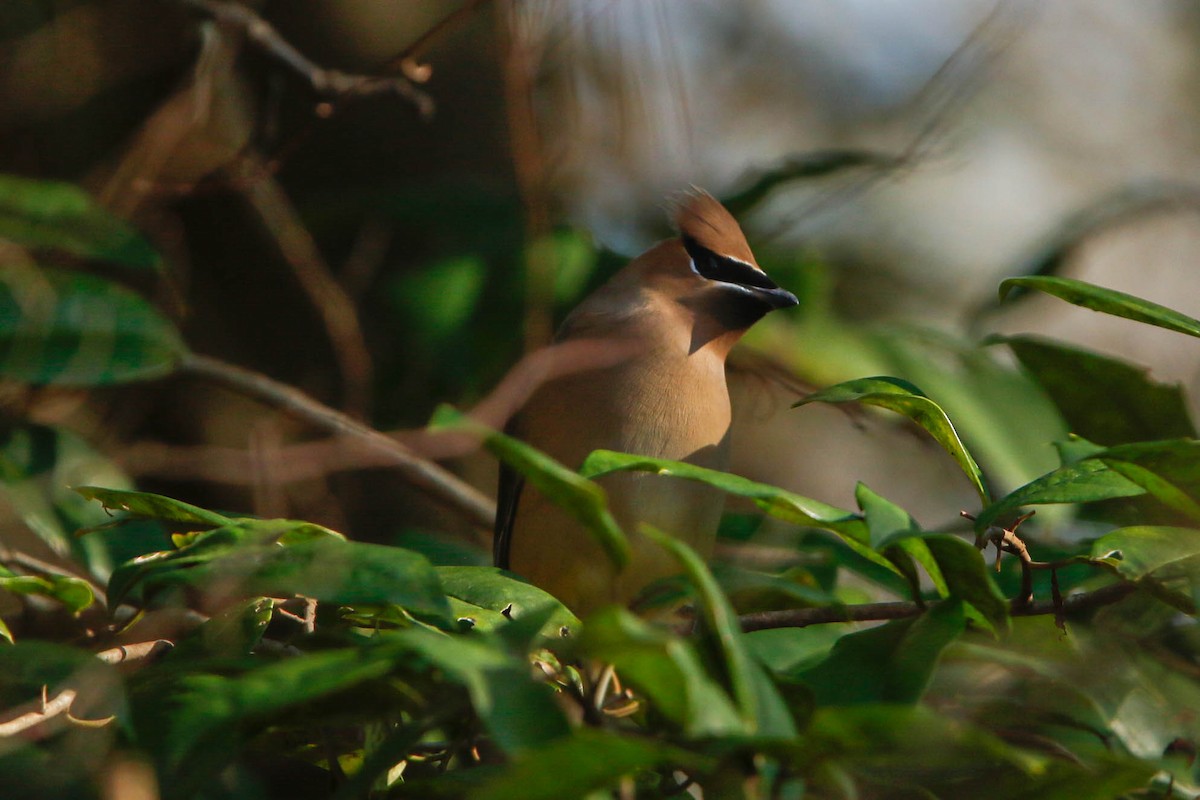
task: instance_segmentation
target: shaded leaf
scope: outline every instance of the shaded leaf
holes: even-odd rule
[[[881,376],[847,381],[809,395],[792,405],[798,407],[814,402],[838,403],[856,402],[888,409],[904,415],[923,428],[952,456],[970,480],[984,505],[990,501],[980,468],[963,444],[945,412],[914,385],[899,378]]]
[[[154,268],[160,265],[160,259],[148,242],[129,224],[115,217],[96,203],[94,199],[77,185],[67,183],[27,179],[9,175],[0,175],[0,236],[25,247],[62,250],[85,258],[112,262],[133,267]]]
[[[0,564],[0,588],[18,594],[44,596],[61,602],[71,613],[76,613],[90,606],[95,600],[91,586],[87,582],[75,577],[62,575],[29,576],[17,575]]]
[[[1097,539],[1092,545],[1091,556],[1111,565],[1121,576],[1131,580],[1137,580],[1158,574],[1163,571],[1181,569],[1194,577],[1200,573],[1200,561],[1195,560],[1200,554],[1200,529],[1159,526],[1134,526],[1119,529]]]
[[[744,732],[744,724],[733,704],[717,682],[706,673],[700,659],[689,641],[652,626],[622,608],[610,606],[589,617],[581,639],[581,652],[616,668],[621,680],[636,689],[653,703],[654,708],[676,724],[688,736],[710,736]]]
[[[999,294],[1001,302],[1016,288],[1035,289],[1057,297],[1073,304],[1096,311],[1125,318],[1193,336],[1200,336],[1200,321],[1176,311],[1137,297],[1070,278],[1054,276],[1030,276],[1006,279],[1000,283]]]
[[[642,525],[642,532],[667,550],[677,559],[696,590],[698,613],[721,655],[727,684],[748,733],[770,736],[790,736],[795,734],[795,725],[782,698],[761,667],[750,655],[737,617],[732,607],[700,557],[686,544],[647,525]]]
[[[1178,384],[1163,384],[1150,380],[1146,370],[1121,361],[1071,346],[1029,336],[997,337],[1011,349],[1023,366],[1045,390],[1074,433],[1102,445],[1179,437],[1194,437],[1196,433],[1182,389]]]
[[[112,282],[88,275],[48,269],[0,265],[0,376],[29,383],[80,386],[97,386],[158,378],[171,373],[188,351],[176,329],[141,296]]]
[[[431,430],[464,432],[480,436],[489,452],[512,467],[549,499],[568,512],[591,532],[615,566],[621,568],[628,562],[630,551],[628,539],[608,510],[606,494],[600,486],[520,441],[479,424],[452,407],[443,405],[436,410],[430,422]]]
[[[864,703],[916,703],[923,694],[943,649],[963,632],[966,622],[961,600],[953,599],[940,602],[918,617],[893,621],[877,627],[843,636],[821,662],[799,672],[797,676],[812,688],[820,705],[850,705]]]
[[[923,540],[938,565],[951,598],[959,598],[969,603],[994,627],[999,630],[1006,628],[1009,620],[1009,603],[996,585],[979,550],[970,543],[951,535],[936,534],[927,536]]]
[[[507,616],[500,619],[519,619],[528,614],[551,608],[551,615],[542,628],[543,636],[559,637],[563,628],[573,633],[579,631],[580,621],[562,603],[545,591],[512,574],[493,567],[436,567],[435,571],[445,594],[471,606],[500,614],[507,611]],[[456,615],[467,609],[460,609]]]
[[[496,777],[468,795],[471,800],[560,800],[564,798],[583,798],[591,792],[614,787],[622,777],[647,769],[674,767],[687,770],[700,770],[713,764],[709,759],[652,739],[627,736],[586,728],[531,752],[516,760]]]

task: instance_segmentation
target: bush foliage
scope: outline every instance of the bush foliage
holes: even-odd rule
[[[972,533],[924,529],[905,509],[860,483],[856,509],[843,509],[735,475],[622,453],[596,451],[576,473],[446,407],[435,413],[432,430],[467,432],[586,522],[618,564],[629,549],[595,479],[624,469],[710,484],[777,519],[794,561],[774,574],[705,563],[666,532],[645,531],[678,560],[682,578],[667,595],[689,597],[695,618],[669,627],[613,606],[581,621],[545,592],[492,567],[442,564],[432,551],[357,542],[318,524],[211,510],[138,490],[110,464],[106,485],[76,485],[69,465],[104,458],[67,430],[9,419],[0,452],[4,493],[24,524],[74,567],[61,569],[15,556],[0,565],[0,590],[18,599],[0,632],[0,779],[5,797],[99,797],[118,780],[145,780],[166,798],[364,797],[463,798],[677,797],[699,788],[707,798],[898,797],[1046,798],[1197,797],[1193,744],[1200,735],[1200,640],[1194,620],[1200,575],[1200,445],[1179,388],[1155,383],[1138,367],[1056,342],[1018,335],[974,345],[925,342],[923,348],[953,352],[955,370],[919,370],[840,383],[795,401],[874,406],[904,416],[940,445],[979,495]],[[171,376],[194,357],[173,323],[122,281],[63,266],[62,254],[132,277],[162,268],[154,248],[72,186],[4,178],[0,183],[0,235],[57,265],[0,262],[0,377],[41,386],[99,387]],[[1069,427],[1056,468],[999,498],[946,411],[958,407],[986,456],[1023,447],[1031,432]],[[1040,291],[1098,311],[1200,337],[1200,321],[1128,295],[1050,275],[1009,279],[999,292]],[[1042,392],[1042,421],[1011,431],[960,395],[989,382]],[[1090,535],[1070,542],[1026,543],[1017,525],[1034,505],[1077,516]],[[735,540],[747,519],[731,514],[725,533]]]

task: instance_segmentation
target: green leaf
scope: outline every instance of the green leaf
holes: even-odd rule
[[[561,637],[563,628],[572,633],[579,631],[580,622],[562,603],[548,593],[514,575],[493,567],[452,566],[434,568],[445,594],[473,607],[498,613],[508,612],[502,619],[520,619],[526,615],[552,608],[552,612],[542,629],[542,635],[549,637]],[[462,615],[466,609],[458,609],[456,616]]]
[[[145,492],[90,486],[79,486],[73,488],[86,499],[99,501],[107,511],[123,511],[135,516],[181,523],[217,527],[229,524],[234,520],[223,515],[164,496]]]
[[[820,705],[851,705],[865,703],[916,703],[924,692],[943,649],[964,631],[966,623],[962,602],[956,598],[940,602],[918,617],[893,621],[877,627],[843,636],[824,659],[815,665],[798,672],[797,677],[812,688]]]
[[[131,225],[115,217],[95,202],[85,191],[74,184],[26,179],[10,175],[0,175],[0,236],[25,247],[62,250],[85,258],[112,262],[132,267],[156,268],[161,264],[157,253]]]
[[[60,575],[30,576],[18,575],[0,565],[0,588],[18,594],[44,596],[61,602],[71,613],[77,613],[90,606],[94,601],[94,595],[91,587],[87,582],[75,577]]]
[[[981,532],[991,525],[1010,515],[1015,515],[1021,507],[1030,505],[1070,503],[1085,503],[1143,495],[1147,490],[1095,459],[1086,459],[1050,472],[1021,487],[987,507],[978,516],[974,524],[977,532]]]
[[[1200,572],[1200,562],[1195,559],[1200,555],[1200,529],[1160,526],[1134,526],[1119,529],[1103,536],[1093,542],[1091,556],[1111,565],[1119,575],[1130,580],[1138,580],[1152,576],[1157,577],[1164,571],[1171,573],[1170,577],[1181,571],[1194,579]]]
[[[436,410],[430,422],[430,430],[457,431],[480,436],[489,451],[520,473],[545,496],[568,512],[591,532],[615,566],[622,569],[631,556],[628,539],[607,508],[607,498],[603,488],[524,443],[477,423],[452,407],[443,405]]]
[[[853,380],[835,385],[809,395],[792,405],[798,407],[814,402],[838,403],[855,402],[881,407],[904,415],[924,429],[952,456],[970,480],[984,505],[991,503],[979,466],[964,446],[945,412],[914,385],[899,378],[881,376]]]
[[[284,520],[243,520],[204,533],[179,550],[162,552],[130,562],[114,572],[109,585],[110,605],[118,602],[136,585],[148,596],[169,587],[192,587],[211,590],[221,596],[249,597],[302,595],[342,606],[395,604],[409,611],[449,622],[451,614],[434,569],[423,556],[398,548],[343,540],[327,535],[325,528]]]
[[[546,685],[532,679],[527,658],[512,655],[503,645],[503,640],[479,634],[453,636],[415,627],[406,630],[388,631],[380,635],[388,641],[398,643],[466,688],[473,707],[498,746],[510,756],[567,736],[571,729]]]
[[[499,775],[468,795],[469,800],[560,800],[564,798],[583,798],[591,792],[614,788],[621,778],[644,770],[673,767],[697,772],[715,764],[709,759],[649,738],[626,736],[599,730],[581,729],[566,737],[527,753],[507,767]]]
[[[922,536],[922,530],[908,512],[874,492],[860,481],[856,486],[855,496],[860,508],[863,512],[869,533],[871,546],[880,551],[902,539]]]
[[[178,331],[141,296],[115,283],[85,274],[0,264],[0,376],[29,383],[75,386],[98,386],[153,379],[172,373],[187,351]]]
[[[871,548],[869,533],[862,517],[852,512],[825,504],[770,485],[752,481],[743,477],[682,462],[597,449],[587,457],[580,469],[580,474],[593,479],[613,472],[626,470],[650,472],[704,483],[734,495],[751,499],[766,513],[797,525],[820,528],[835,533],[858,554],[896,574],[901,574],[894,564]]]
[[[1005,279],[1000,283],[999,297],[1002,302],[1015,288],[1035,289],[1057,297],[1078,306],[1148,324],[1193,336],[1200,336],[1200,321],[1176,311],[1137,297],[1070,278],[1051,276],[1030,276]]]
[[[672,554],[679,562],[696,591],[698,613],[722,658],[725,675],[731,694],[748,733],[770,736],[791,736],[795,734],[795,725],[782,698],[760,665],[753,659],[745,642],[736,613],[699,555],[686,544],[647,525],[642,525],[642,532]]]
[[[744,725],[729,697],[705,670],[691,642],[650,625],[623,608],[610,605],[588,618],[580,641],[581,653],[615,667],[621,680],[649,699],[655,709],[672,721],[689,737],[716,736],[744,732]]]
[[[950,597],[959,598],[969,603],[998,631],[1007,627],[1009,616],[1009,603],[996,585],[979,550],[970,543],[954,536],[943,534],[926,536],[923,540],[929,549],[945,580]]]
[[[1074,433],[1099,444],[1112,445],[1129,442],[1180,437],[1194,437],[1196,433],[1182,388],[1177,384],[1162,384],[1151,380],[1146,370],[1121,361],[1067,345],[1032,337],[996,337],[1010,348],[1024,367],[1044,389]]]

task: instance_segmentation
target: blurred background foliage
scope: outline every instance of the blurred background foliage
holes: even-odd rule
[[[1196,181],[1200,174],[1200,14],[1190,2],[851,2],[832,7],[790,2],[534,2],[323,0],[229,4],[182,0],[8,0],[0,5],[0,250],[10,286],[36,268],[58,297],[78,297],[77,318],[110,326],[103,337],[57,342],[55,352],[5,353],[0,542],[51,564],[81,563],[100,582],[133,555],[165,547],[172,525],[140,519],[102,537],[72,535],[110,520],[66,486],[140,487],[208,508],[325,524],[357,541],[404,545],[444,566],[487,562],[487,536],[387,468],[344,469],[295,446],[318,438],[304,425],[272,408],[187,374],[164,375],[182,347],[261,371],[419,447],[419,429],[442,402],[468,408],[486,396],[521,356],[548,342],[558,319],[631,256],[667,233],[663,198],[693,183],[735,207],[763,268],[802,299],[800,308],[759,324],[730,374],[736,409],[734,472],[841,507],[858,507],[858,480],[906,509],[929,530],[961,529],[959,510],[979,511],[979,498],[944,453],[896,419],[821,406],[788,408],[807,389],[869,375],[894,375],[916,383],[950,414],[997,498],[1064,463],[1068,430],[1102,446],[1193,434],[1200,351],[1185,338],[1028,294],[1001,308],[993,300],[999,278],[1033,273],[1079,277],[1200,316],[1191,265],[1200,250]],[[732,504],[722,551],[753,565],[794,566],[778,545],[813,541],[792,526],[750,515],[751,505]],[[1047,508],[1027,526],[1050,557],[1105,529],[1065,508]],[[946,698],[972,679],[991,644],[954,643],[933,685]],[[832,646],[835,631],[814,629],[786,644],[757,645],[783,671]],[[468,453],[448,465],[489,495],[495,479],[492,459]],[[880,585],[902,592],[896,578],[836,587],[842,599],[873,599]],[[742,611],[778,590],[742,578]],[[1033,684],[1030,703],[1052,719],[1062,711]],[[1086,634],[1068,660],[1091,680]],[[1121,413],[1089,414],[1090,401],[1101,389]],[[1152,672],[1132,650],[1113,657],[1130,670]],[[1030,652],[1055,633],[1028,622]],[[40,301],[11,290],[0,312]],[[1078,676],[1066,667],[1042,678],[1059,688]],[[247,25],[246,9],[270,22],[277,37]],[[1148,718],[1173,704],[1157,696],[1138,708]],[[1019,577],[1010,564],[998,581],[1011,597]],[[1015,671],[1045,667],[1007,653]],[[988,333],[1023,336],[978,348]]]

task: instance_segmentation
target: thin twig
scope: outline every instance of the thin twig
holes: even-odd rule
[[[256,156],[248,155],[243,158],[241,170],[258,178],[237,183],[239,189],[273,239],[300,286],[322,320],[337,360],[343,383],[344,408],[355,417],[367,418],[372,380],[372,364],[355,304],[328,267],[311,234],[300,220],[299,215],[286,194],[264,164]]]
[[[415,86],[408,78],[397,76],[384,77],[348,74],[337,70],[324,68],[314,63],[283,38],[273,26],[247,6],[216,0],[176,0],[181,4],[215,21],[219,24],[240,32],[248,42],[306,81],[315,93],[329,101],[349,100],[376,95],[393,95],[410,102],[424,118],[432,115],[434,107],[431,98]]]
[[[105,662],[111,664],[126,663],[146,659],[154,659],[166,653],[174,647],[174,643],[165,639],[157,639],[155,640],[125,645],[121,645],[95,653],[96,657]]]
[[[925,609],[913,601],[900,601],[840,606],[834,606],[759,612],[738,617],[742,628],[746,632],[776,628],[805,627],[810,625],[843,622],[883,621],[911,617],[921,614]],[[1137,587],[1131,583],[1115,583],[1095,590],[1063,597],[1060,609],[1053,600],[1024,603],[1010,600],[1010,613],[1014,616],[1034,616],[1060,613],[1064,615],[1084,612],[1120,601],[1135,591]]]
[[[306,421],[329,433],[349,435],[386,457],[408,480],[451,508],[460,512],[472,523],[489,529],[494,519],[494,504],[477,490],[440,466],[419,456],[379,431],[373,429],[347,415],[320,403],[295,388],[253,371],[206,356],[190,354],[179,364],[182,372],[207,379],[267,403]]]
[[[393,74],[399,72],[415,83],[424,83],[432,76],[432,68],[423,61],[423,57],[433,43],[444,35],[468,21],[486,0],[467,0],[460,7],[437,22],[401,53],[393,58],[377,71],[382,73]]]

